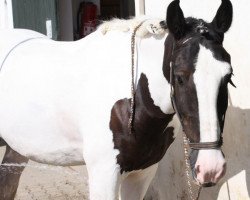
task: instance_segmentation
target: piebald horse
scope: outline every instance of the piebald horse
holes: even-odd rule
[[[176,112],[192,147],[190,158],[195,180],[205,187],[216,184],[226,172],[226,163],[221,149],[223,128],[227,106],[227,85],[231,82],[232,68],[230,62],[230,56],[223,47],[224,33],[230,28],[232,20],[232,6],[230,0],[223,0],[212,22],[208,23],[201,19],[185,18],[179,4],[179,0],[175,0],[168,7],[166,21],[160,24],[170,33],[160,37],[151,33],[135,39],[135,85],[133,129],[131,134],[128,124],[131,112],[131,90],[130,86],[131,76],[131,31],[123,31],[99,28],[96,32],[81,40],[74,42],[54,42],[40,34],[25,30],[12,30],[0,32],[0,56],[0,136],[4,143],[8,145],[8,150],[4,160],[9,163],[11,159],[10,153],[24,162],[28,159],[43,163],[62,166],[86,164],[89,177],[90,200],[113,200],[117,199],[142,200],[157,169],[158,164],[173,141],[174,127],[170,124]],[[15,191],[9,196],[1,190],[1,199],[12,199]],[[8,180],[8,173],[4,181]]]

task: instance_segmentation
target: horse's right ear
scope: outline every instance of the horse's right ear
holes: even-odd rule
[[[169,4],[167,11],[167,20],[166,18],[168,28],[170,33],[172,33],[175,39],[178,40],[182,38],[185,34],[185,30],[186,24],[184,16],[182,11],[179,5],[179,0],[175,0]]]
[[[230,27],[232,23],[233,14],[233,10],[232,3],[231,4],[230,0],[222,0],[222,2],[211,24],[212,24],[213,28],[218,32],[225,33]]]

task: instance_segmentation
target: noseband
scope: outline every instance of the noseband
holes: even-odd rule
[[[189,138],[188,141],[188,143],[190,148],[195,150],[199,150],[216,149],[220,149],[223,144],[223,138],[221,134],[220,137],[218,141],[212,142],[190,142]],[[183,120],[181,116],[178,111],[176,104],[176,101],[174,95],[174,89],[173,80],[174,76],[173,71],[173,62],[171,57],[170,68],[170,76],[171,94],[171,99],[173,107],[175,111],[183,129],[184,135],[185,133],[186,138],[188,138],[186,135],[183,124]],[[193,38],[191,37],[184,41],[182,44],[184,44]],[[172,53],[172,58],[173,56],[173,55],[175,47],[175,43],[173,44]]]

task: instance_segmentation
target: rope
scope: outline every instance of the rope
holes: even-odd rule
[[[135,43],[136,33],[145,21],[142,21],[141,23],[136,26],[132,34],[131,39],[131,96],[130,113],[130,117],[128,122],[129,134],[132,134],[134,130],[133,124],[134,120],[135,112],[135,84],[134,80],[135,70],[135,58],[134,60],[135,54]],[[198,186],[198,190],[197,195],[198,196],[194,197],[193,187],[191,181],[191,176],[190,174],[191,168],[189,160],[188,147],[189,149],[189,142],[187,138],[185,133],[183,132],[184,155],[185,163],[185,167],[186,165],[185,171],[187,179],[187,184],[190,197],[191,200],[198,200],[200,195],[201,190],[202,188],[200,184]],[[172,65],[170,68],[171,68],[172,71]],[[172,78],[171,74],[170,77],[171,78]]]
[[[135,43],[136,33],[138,30],[142,25],[142,24],[146,21],[144,20],[134,28],[131,38],[131,95],[130,112],[130,117],[128,121],[128,124],[129,134],[132,134],[134,130],[133,124],[134,120],[135,112],[135,81],[134,75],[135,76],[135,57]]]

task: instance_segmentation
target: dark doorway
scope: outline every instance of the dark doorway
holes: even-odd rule
[[[30,29],[44,34],[55,40],[69,41],[76,40],[82,38],[81,33],[81,29],[85,29],[83,20],[79,16],[79,10],[84,3],[91,3],[96,5],[98,9],[95,19],[90,21],[95,21],[94,25],[93,30],[104,20],[108,20],[114,18],[120,18],[127,19],[131,17],[135,16],[135,0],[12,0],[13,12],[14,27],[19,28]]]
[[[57,12],[57,4],[56,0],[12,0],[13,14],[14,28],[22,28],[34,30],[49,36],[55,40],[59,39],[58,38],[57,36],[58,28],[57,15],[56,10]]]
[[[101,0],[100,3],[101,12],[100,19],[107,20],[107,19],[118,18],[122,18],[127,19],[133,16],[135,16],[135,5],[134,0]]]

